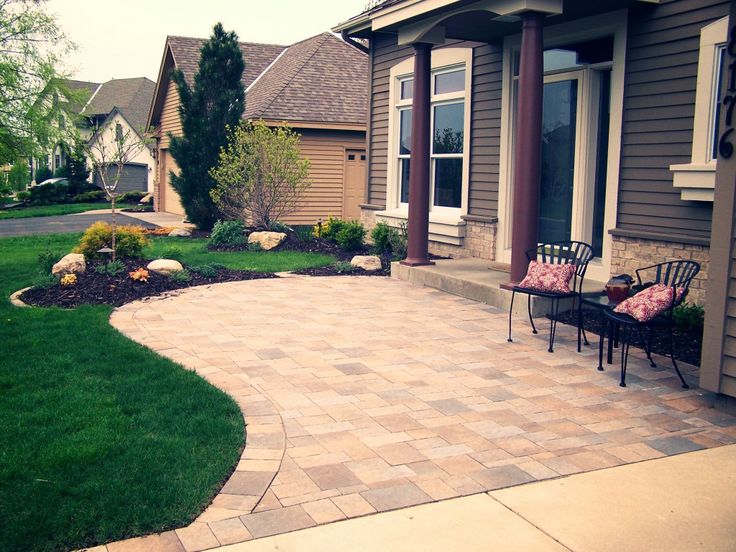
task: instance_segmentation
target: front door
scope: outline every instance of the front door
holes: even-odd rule
[[[542,144],[542,160],[538,241],[545,242],[570,240],[573,221],[573,206],[576,160],[579,78],[575,76],[557,76],[545,78],[543,97]]]
[[[349,149],[345,153],[343,193],[343,203],[342,216],[343,220],[359,220],[361,212],[360,206],[364,201],[366,170],[366,154],[365,150],[353,149]]]

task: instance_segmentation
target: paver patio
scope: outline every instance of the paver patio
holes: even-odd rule
[[[111,323],[126,335],[193,370],[235,398],[243,409],[248,431],[246,447],[237,469],[207,510],[189,527],[151,537],[108,544],[109,552],[143,549],[199,550],[398,508],[736,442],[736,419],[709,407],[706,396],[698,389],[682,390],[666,358],[656,370],[632,352],[626,388],[619,388],[617,365],[597,372],[597,349],[594,345],[577,354],[575,328],[559,326],[555,354],[549,354],[544,330],[536,337],[517,323],[514,343],[506,343],[506,314],[485,305],[392,279],[370,277],[290,278],[231,283],[190,289],[169,297],[128,304],[113,313]]]

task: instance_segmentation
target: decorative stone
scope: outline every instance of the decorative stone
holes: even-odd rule
[[[178,261],[170,259],[159,259],[152,261],[147,265],[147,269],[150,271],[167,276],[183,270],[183,266]]]
[[[376,271],[382,269],[382,265],[380,257],[373,255],[366,256],[356,255],[351,260],[351,266],[357,268],[361,268],[367,271]]]
[[[171,231],[168,235],[170,237],[191,237],[191,234],[192,235],[190,230],[186,228],[175,228],[175,229]]]
[[[140,199],[139,204],[149,204],[153,202],[153,194],[149,193],[148,193]]]
[[[83,274],[86,270],[86,264],[84,254],[71,253],[66,255],[55,264],[53,266],[51,272],[54,276],[60,277],[66,274]]]
[[[248,236],[248,244],[258,243],[263,250],[271,250],[280,245],[287,237],[285,233],[265,231],[253,232]]]

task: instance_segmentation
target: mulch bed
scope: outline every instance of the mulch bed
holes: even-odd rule
[[[679,361],[685,362],[696,366],[700,366],[702,346],[702,330],[685,331],[675,328],[675,358]],[[592,338],[591,333],[599,337],[604,329],[598,312],[585,310],[584,315],[584,326],[590,343],[597,346],[598,338]],[[660,329],[659,331],[655,330],[652,341],[652,349],[655,354],[669,356],[670,346],[669,329]],[[567,312],[559,315],[558,320],[563,323],[577,327],[577,313]],[[638,335],[633,335],[632,345],[641,348]]]
[[[23,293],[20,298],[25,303],[36,306],[73,308],[85,304],[103,304],[117,306],[146,297],[158,295],[175,290],[194,286],[226,282],[268,278],[275,278],[275,274],[226,269],[219,269],[215,277],[210,278],[190,271],[191,279],[187,282],[179,282],[150,271],[147,283],[133,281],[129,276],[129,272],[141,267],[145,268],[148,261],[124,259],[126,270],[114,276],[95,272],[93,264],[88,265],[86,273],[79,275],[76,285],[64,287],[58,285],[45,289],[33,288]]]

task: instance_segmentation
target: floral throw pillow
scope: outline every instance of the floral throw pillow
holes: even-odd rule
[[[646,322],[651,320],[666,310],[672,305],[673,297],[673,288],[662,284],[656,284],[647,288],[622,302],[614,308],[615,312],[628,315],[640,322]],[[680,289],[677,294],[681,294]]]
[[[577,267],[573,264],[557,264],[543,263],[534,260],[530,261],[527,273],[523,280],[519,283],[519,287],[538,291],[563,294],[572,292],[569,285]]]

